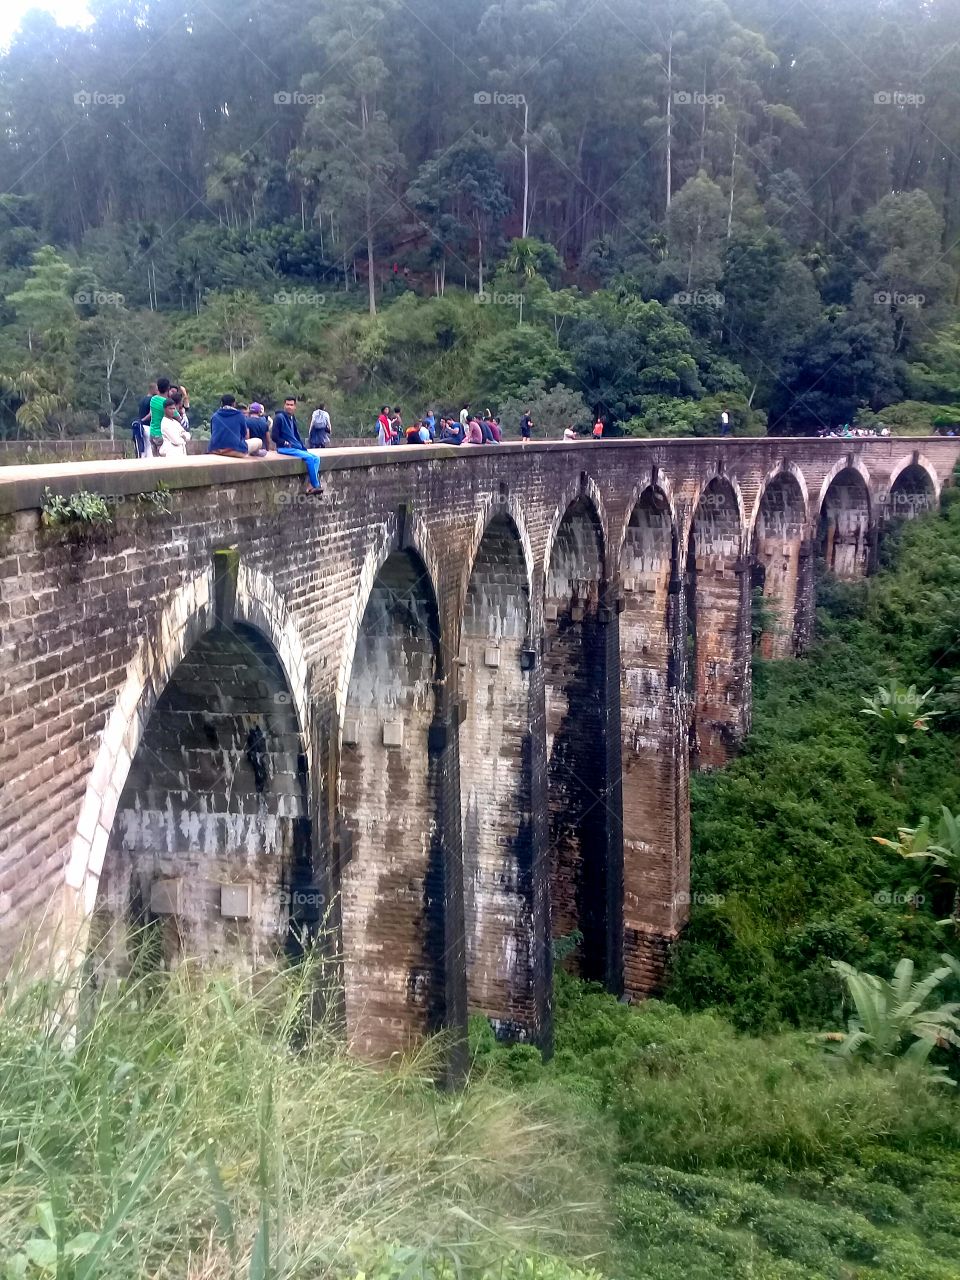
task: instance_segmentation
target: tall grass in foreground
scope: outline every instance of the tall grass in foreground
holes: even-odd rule
[[[379,1070],[351,1059],[331,1027],[304,1020],[314,975],[310,961],[278,975],[253,997],[244,979],[184,968],[96,995],[44,982],[0,992],[0,1277],[53,1275],[59,1280],[142,1277],[284,1280],[289,1277],[426,1276],[566,1277],[573,1274],[548,1255],[586,1256],[602,1235],[602,1179],[582,1162],[590,1144],[566,1118],[562,1130],[536,1105],[482,1081],[457,1096],[440,1094],[432,1082],[441,1045]],[[70,1031],[58,1012],[87,1005],[78,1030]]]

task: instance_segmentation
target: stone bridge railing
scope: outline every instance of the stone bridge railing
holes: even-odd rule
[[[800,652],[811,638],[814,560],[849,578],[869,572],[885,525],[934,507],[960,453],[954,439],[709,440],[336,450],[324,455],[324,496],[303,495],[296,460],[84,463],[0,470],[0,954],[28,947],[39,964],[53,955],[94,955],[106,972],[124,969],[143,923],[169,965],[188,955],[260,969],[326,923],[341,949],[348,1034],[362,1052],[387,1054],[439,1026],[462,1026],[468,1010],[486,1013],[501,1034],[546,1043],[550,1034],[551,936],[576,939],[569,964],[632,998],[657,989],[668,948],[687,918],[689,863],[688,769],[722,765],[749,728],[752,585],[768,598],[761,649],[774,658]],[[44,527],[43,493],[101,492],[115,515],[109,525]]]

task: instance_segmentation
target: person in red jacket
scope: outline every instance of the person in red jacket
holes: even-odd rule
[[[393,436],[393,432],[389,416],[389,406],[383,406],[377,419],[378,427],[378,443],[382,445],[388,445],[392,443]]]

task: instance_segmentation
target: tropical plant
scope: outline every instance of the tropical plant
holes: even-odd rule
[[[882,846],[894,850],[902,857],[923,862],[925,873],[953,892],[952,909],[948,922],[960,928],[960,814],[953,814],[947,806],[941,806],[941,815],[934,833],[930,817],[925,815],[916,828],[899,827],[896,842],[875,835],[874,840]]]
[[[859,1056],[880,1065],[891,1065],[900,1060],[928,1073],[938,1082],[955,1084],[942,1064],[931,1068],[927,1062],[934,1048],[960,1048],[960,1020],[957,1016],[960,1003],[945,1003],[934,1009],[923,1008],[929,998],[948,977],[957,975],[956,961],[944,955],[945,963],[915,983],[913,961],[905,956],[898,962],[892,980],[888,981],[874,974],[862,973],[843,961],[833,961],[832,966],[840,975],[857,1012],[848,1019],[848,1032],[838,1040],[835,1034],[828,1036],[828,1048],[840,1057],[849,1060]]]
[[[908,746],[913,734],[929,732],[931,719],[940,714],[937,710],[924,708],[934,691],[932,687],[920,695],[915,685],[905,686],[898,680],[892,678],[887,685],[880,685],[873,697],[863,696],[864,707],[860,713],[876,718],[881,726],[883,741],[881,760],[883,767],[887,766],[900,750]]]

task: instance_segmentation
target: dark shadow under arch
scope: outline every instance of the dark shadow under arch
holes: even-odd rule
[[[855,468],[847,467],[838,473],[831,482],[824,496],[818,519],[817,553],[827,569],[841,579],[853,579],[866,576],[870,559],[871,504],[866,482]]]
[[[739,505],[734,487],[724,476],[715,476],[702,492],[692,520],[687,549],[687,692],[690,700],[691,762],[692,768],[712,768],[726,763],[743,735],[749,716],[749,579],[740,560],[743,534]]]
[[[313,876],[307,764],[292,694],[271,642],[250,626],[236,624],[207,631],[191,646],[159,697],[127,775],[107,849],[91,930],[90,953],[103,973],[123,973],[137,960],[170,968],[189,958],[254,970],[274,967],[287,954],[297,954],[302,936],[315,925],[322,909]]]
[[[608,829],[610,814],[605,707],[607,672],[606,640],[600,618],[604,557],[602,528],[597,511],[587,498],[578,498],[568,508],[558,528],[546,574],[544,671],[547,715],[551,924],[554,940],[579,934],[581,941],[570,949],[566,964],[585,978],[609,981],[611,960],[610,879]]]
[[[464,717],[459,733],[468,1009],[489,1017],[499,1036],[522,1040],[539,1038],[538,986],[544,977],[535,971],[540,957],[534,887],[535,831],[532,790],[532,677],[535,655],[530,646],[530,590],[519,530],[509,514],[497,514],[488,524],[473,563],[465,601],[459,658]]]
[[[348,1036],[352,1045],[367,1056],[383,1057],[408,1047],[442,1026],[445,1018],[444,873],[440,810],[441,776],[433,744],[440,673],[439,626],[435,594],[426,569],[415,552],[394,551],[376,576],[360,625],[343,716],[338,803],[340,907],[343,949],[344,996]]]
[[[759,653],[766,658],[781,658],[794,655],[797,648],[798,603],[800,595],[803,544],[806,516],[803,492],[796,476],[783,470],[769,480],[762,494],[753,535],[752,551],[753,568],[752,583],[755,605],[758,600],[762,607],[753,609]]]

